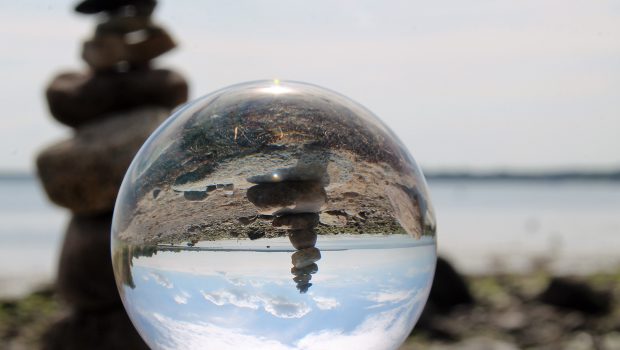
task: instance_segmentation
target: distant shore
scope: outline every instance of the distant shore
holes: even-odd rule
[[[593,171],[569,171],[547,172],[529,171],[531,172],[510,172],[506,171],[484,172],[448,171],[431,171],[425,172],[426,178],[431,181],[449,180],[450,181],[544,181],[620,181],[620,170],[614,171],[597,172]]]
[[[620,181],[620,170],[600,171],[586,171],[576,170],[554,171],[506,171],[502,170],[498,171],[475,171],[453,170],[448,171],[442,170],[430,170],[424,172],[426,179],[431,181],[523,181],[541,182],[548,181]],[[12,171],[4,171],[0,170],[0,181],[29,181],[36,178],[36,174],[28,172]]]

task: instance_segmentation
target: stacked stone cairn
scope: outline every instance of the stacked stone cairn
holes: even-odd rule
[[[148,349],[132,326],[122,306],[113,275],[110,253],[110,233],[113,207],[122,179],[134,155],[149,135],[170,113],[173,108],[187,100],[188,86],[183,77],[170,70],[152,68],[151,63],[153,59],[175,47],[175,43],[164,29],[151,21],[151,16],[156,4],[156,0],[86,0],[77,5],[76,11],[85,14],[97,14],[99,21],[93,38],[83,44],[82,56],[89,68],[87,72],[66,72],[55,77],[47,89],[46,95],[51,113],[56,120],[74,129],[72,138],[57,143],[42,151],[37,159],[39,178],[51,201],[70,210],[72,214],[66,233],[60,259],[57,281],[57,293],[68,304],[70,312],[48,330],[43,340],[44,349]]]
[[[319,214],[326,204],[328,199],[325,189],[328,183],[327,166],[328,154],[307,148],[303,158],[299,160],[297,165],[291,168],[277,169],[268,174],[249,177],[248,181],[256,184],[248,189],[246,198],[258,208],[259,215],[273,217],[272,226],[285,230],[292,245],[297,251],[291,255],[293,280],[300,293],[306,293],[311,286],[312,275],[318,272],[318,265],[315,263],[321,259],[320,250],[315,247],[317,240],[317,234],[314,228],[319,225]]]

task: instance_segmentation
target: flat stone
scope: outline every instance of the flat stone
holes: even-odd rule
[[[37,161],[38,175],[49,198],[53,202],[78,214],[93,214],[109,212],[113,209],[118,191],[126,170],[138,149],[155,128],[169,115],[169,110],[158,107],[147,107],[118,115],[110,115],[107,119],[81,127],[72,139],[59,142],[49,147],[39,154]]]
[[[95,71],[102,71],[114,69],[121,63],[140,66],[148,64],[148,62],[176,47],[174,40],[171,37],[163,28],[154,25],[147,28],[134,31],[125,34],[109,33],[98,31],[93,39],[83,43],[82,57],[87,64]]]
[[[311,275],[298,275],[294,277],[293,276],[293,281],[294,281],[299,284],[302,284],[307,283],[312,279]]]
[[[185,102],[188,96],[188,85],[184,78],[171,70],[158,69],[154,70],[131,71],[123,73],[88,74],[84,73],[64,73],[57,76],[47,88],[46,95],[51,114],[60,122],[71,127],[77,127],[100,119],[110,113],[127,110],[143,106],[159,106],[171,109]]]
[[[96,27],[95,36],[112,34],[119,35],[123,35],[152,27],[154,26],[150,16],[111,16],[104,21],[99,23]]]
[[[259,213],[269,215],[277,215],[301,213],[319,213],[326,203],[327,197],[325,190],[319,182],[299,181],[297,182],[286,182],[263,184],[256,185],[248,189],[247,193],[247,197],[249,201],[259,208]]]
[[[106,12],[110,14],[114,14],[122,10],[126,7],[132,7],[135,13],[135,14],[150,15],[153,11],[157,2],[156,0],[85,0],[76,5],[75,10],[76,12],[84,14],[94,14],[102,12]]]
[[[104,309],[121,303],[114,278],[110,253],[110,236],[112,213],[93,217],[74,216],[68,226],[61,252],[57,281],[57,289],[60,296],[70,305],[82,310]]]
[[[321,259],[320,251],[316,248],[312,247],[313,248],[308,248],[300,250],[292,254],[291,259],[293,264],[295,268],[300,269],[311,265]]]
[[[309,275],[314,274],[318,272],[318,265],[315,263],[309,265],[302,268],[298,268],[294,267],[291,268],[291,273],[296,276],[301,275]]]
[[[85,349],[94,350],[122,349],[143,350],[149,349],[135,329],[122,306],[122,305],[108,310],[95,312],[76,311],[55,323],[46,331],[41,340],[41,350],[81,350]]]
[[[193,190],[191,191],[184,191],[183,194],[185,199],[191,201],[201,201],[207,198],[208,194],[206,190],[203,191],[199,190]]]
[[[260,174],[248,177],[246,181],[257,184],[270,183],[274,183],[286,181],[308,181],[319,182],[326,186],[329,182],[329,176],[327,172],[327,166],[330,161],[331,153],[323,148],[309,145],[306,145],[303,151],[295,166],[284,168],[275,169],[264,174]]]
[[[299,230],[292,230],[288,231],[288,236],[290,241],[294,248],[299,250],[313,247],[316,246],[317,236],[316,232],[312,229],[303,229]]]
[[[319,215],[315,213],[304,213],[302,214],[290,214],[277,217],[272,221],[272,226],[282,229],[293,230],[298,230],[309,229],[315,227],[319,224]]]

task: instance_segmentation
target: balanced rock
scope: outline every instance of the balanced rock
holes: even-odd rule
[[[288,230],[288,236],[290,241],[294,248],[298,250],[303,249],[314,247],[316,245],[317,237],[316,232],[312,229],[303,229],[299,230]]]
[[[146,65],[155,58],[173,49],[176,45],[174,41],[171,37],[163,28],[153,25],[149,27],[124,34],[104,34],[105,30],[99,30],[93,39],[85,42],[83,46],[82,57],[87,64],[94,70],[99,71],[104,70],[115,69],[120,63],[126,63],[132,66],[142,66]]]
[[[146,107],[118,115],[111,115],[106,119],[78,128],[75,136],[71,139],[57,143],[40,153],[37,159],[38,174],[45,190],[51,201],[72,211],[77,214],[92,214],[110,212],[114,207],[116,196],[125,173],[133,157],[144,141],[151,133],[169,114],[169,110],[158,107]]]
[[[173,71],[162,69],[155,70],[143,70],[120,73],[102,73],[98,74],[80,73],[63,73],[56,77],[47,88],[46,95],[50,110],[55,119],[68,126],[75,127],[100,119],[107,114],[143,106],[159,106],[171,109],[186,101],[188,96],[188,85],[184,78]]]
[[[312,247],[313,248],[308,248],[296,251],[291,257],[293,266],[297,269],[301,269],[305,267],[309,266],[321,259],[321,255],[319,249]]]
[[[100,216],[90,217],[74,216],[69,223],[62,248],[57,280],[57,289],[60,296],[71,305],[83,310],[103,309],[116,305],[120,306],[120,300],[114,278],[110,253],[110,234],[112,214],[105,214]]]
[[[284,182],[255,185],[248,189],[247,193],[247,197],[249,201],[259,208],[259,213],[266,215],[277,215],[301,213],[319,213],[326,203],[327,197],[325,190],[319,182],[301,181],[295,182]]]
[[[76,311],[54,324],[46,332],[41,340],[43,350],[81,350],[85,349],[94,350],[127,349],[138,350],[145,350],[149,349],[133,326],[124,309],[120,306],[111,309],[94,312],[86,311]]]
[[[319,224],[319,215],[315,213],[305,213],[301,214],[292,214],[280,216],[275,218],[272,223],[272,226],[282,229],[294,230],[298,230],[309,229],[315,227]]]
[[[329,176],[327,170],[327,166],[330,162],[331,153],[323,148],[311,145],[305,145],[300,157],[295,165],[291,167],[275,169],[263,174],[254,175],[247,178],[247,181],[255,184],[272,183],[287,181],[308,181],[319,182],[325,185],[329,183]]]

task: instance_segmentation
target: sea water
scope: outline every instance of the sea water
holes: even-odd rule
[[[344,235],[319,238],[316,246],[320,252],[320,259],[315,262],[317,268],[310,272],[310,280],[292,273],[292,250],[286,238],[255,241],[224,241],[192,247],[183,246],[129,247],[116,246],[116,268],[127,272],[119,283],[128,314],[150,347],[158,349],[395,349],[405,340],[422,311],[430,289],[435,265],[435,239],[430,237],[415,240],[406,235]]]

